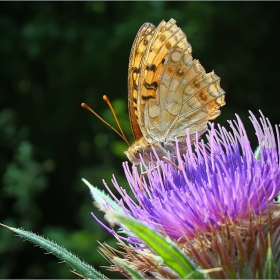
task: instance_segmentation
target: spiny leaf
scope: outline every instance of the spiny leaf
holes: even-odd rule
[[[53,254],[60,259],[64,261],[71,267],[79,274],[88,279],[107,279],[107,277],[100,273],[87,263],[83,262],[76,256],[64,248],[60,246],[54,242],[35,234],[31,232],[16,228],[10,227],[2,224],[1,225],[16,233],[21,237],[27,240]]]
[[[82,178],[82,181],[87,185],[90,190],[92,197],[101,211],[105,212],[103,204],[106,202],[108,204],[116,211],[121,214],[124,214],[122,207],[119,206],[115,201],[111,199],[111,197],[104,193],[104,192],[93,186],[86,180]]]

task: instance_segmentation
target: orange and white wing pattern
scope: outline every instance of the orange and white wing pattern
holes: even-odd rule
[[[155,30],[155,26],[150,23],[146,23],[142,25],[137,34],[132,47],[130,55],[128,73],[128,89],[129,93],[128,98],[128,102],[130,121],[133,133],[135,140],[139,139],[142,135],[142,133],[138,123],[138,113],[137,109],[138,91],[139,80],[140,66],[145,51],[150,40],[153,35]]]
[[[219,108],[225,104],[224,97],[225,93],[220,86],[220,79],[214,72],[206,73],[199,61],[193,59],[191,47],[184,32],[177,26],[175,19],[171,19],[167,22],[163,21],[156,27],[146,22],[140,29],[134,42],[131,53],[129,67],[129,108],[131,124],[136,141],[124,152],[134,164],[139,163],[139,154],[142,154],[145,161],[149,161],[152,145],[161,157],[175,152],[175,142],[177,138],[181,148],[186,144],[187,128],[192,138],[196,132],[200,135],[206,131],[208,121],[214,119],[221,114]]]
[[[171,19],[167,23],[163,20],[156,29],[153,36],[150,40],[141,63],[140,82],[138,90],[138,96],[137,103],[139,114],[139,125],[142,130],[144,137],[148,140],[153,140],[162,142],[178,138],[183,137],[185,142],[186,133],[186,129],[189,128],[191,134],[198,132],[203,132],[207,126],[207,121],[215,119],[220,113],[219,107],[225,105],[224,98],[225,93],[220,86],[220,78],[212,72],[207,74],[201,65],[198,60],[193,60],[191,46],[188,42],[186,36],[176,24],[175,20]]]

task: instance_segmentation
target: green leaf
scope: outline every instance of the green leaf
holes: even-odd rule
[[[83,262],[76,256],[64,248],[58,245],[54,242],[44,238],[31,232],[15,228],[0,224],[5,227],[16,233],[21,237],[35,244],[49,252],[53,254],[60,259],[64,261],[71,267],[76,271],[74,273],[78,274],[83,277],[89,279],[107,279],[107,277],[100,273],[87,263]]]
[[[162,258],[164,263],[176,272],[181,278],[188,279],[204,279],[204,274],[183,254],[176,244],[169,239],[165,238],[159,234],[149,227],[129,217],[120,215],[116,213],[112,213],[118,220],[132,231],[152,249]]]
[[[142,274],[138,271],[132,268],[119,258],[115,257],[114,260],[116,262],[125,270],[129,273],[132,279],[145,279]]]
[[[98,188],[91,185],[86,179],[82,178],[82,181],[89,187],[93,200],[94,198],[95,204],[99,210],[105,213],[111,212],[113,209],[114,211],[115,212],[123,215],[125,214],[122,207],[117,204],[111,197],[104,193],[105,192],[98,189]],[[133,234],[132,232],[128,231],[124,228],[123,228],[118,231],[121,233],[130,236],[134,235]],[[110,211],[104,207],[105,202],[112,207],[112,210]]]
[[[93,186],[86,180],[82,178],[82,181],[89,187],[92,197],[96,203],[99,209],[104,212],[107,212],[107,209],[104,209],[104,206],[103,206],[105,202],[111,206],[114,210],[120,214],[124,214],[122,207],[119,206],[115,201],[111,199],[111,197],[104,193],[104,192]]]

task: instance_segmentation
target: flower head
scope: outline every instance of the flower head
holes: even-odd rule
[[[243,125],[239,117],[234,121],[229,122],[232,131],[227,131],[224,127],[218,126],[217,130],[211,123],[208,131],[206,143],[197,137],[193,142],[187,136],[186,143],[187,148],[185,153],[181,155],[177,146],[178,153],[176,158],[171,158],[167,161],[161,159],[147,167],[142,162],[141,170],[147,170],[143,176],[134,165],[130,170],[128,163],[124,163],[125,174],[136,201],[129,196],[124,188],[120,187],[115,178],[111,181],[122,197],[121,201],[116,199],[124,213],[148,225],[156,231],[171,238],[192,256],[210,252],[213,256],[210,267],[221,264],[223,256],[227,253],[232,262],[228,267],[233,267],[237,265],[236,251],[228,252],[228,240],[234,239],[238,253],[242,246],[248,248],[255,238],[254,232],[261,232],[264,239],[273,226],[272,217],[279,220],[279,204],[273,200],[280,192],[280,153],[279,148],[280,139],[278,125],[275,129],[276,135],[268,119],[261,115],[259,120],[250,112],[250,118],[255,130],[259,145],[258,152],[254,153]],[[141,242],[132,235],[125,240],[136,243]],[[251,261],[253,252],[257,251],[260,247],[257,247],[244,258]],[[195,262],[202,266],[207,262],[196,257]],[[114,206],[104,203],[106,210],[114,210]],[[215,244],[219,244],[216,254],[212,253]],[[240,246],[241,240],[251,241]],[[194,254],[194,246],[198,251]],[[256,274],[248,274],[252,277]],[[193,244],[194,240],[199,241]]]
[[[185,236],[193,237],[200,233],[209,232],[213,228],[218,228],[222,224],[242,219],[248,219],[251,214],[258,214],[266,209],[280,191],[279,142],[278,128],[276,126],[277,138],[268,120],[263,115],[259,123],[252,113],[250,117],[258,138],[260,158],[256,158],[253,151],[241,120],[238,116],[236,121],[230,122],[232,132],[228,132],[222,126],[215,129],[212,123],[207,136],[207,144],[197,139],[192,145],[188,136],[186,153],[182,155],[178,152],[177,161],[178,167],[159,159],[155,166],[147,167],[147,179],[139,174],[135,166],[130,170],[128,163],[124,163],[124,168],[127,179],[137,201],[136,203],[117,182],[115,178],[111,181],[122,196],[123,207],[126,213],[177,240]]]

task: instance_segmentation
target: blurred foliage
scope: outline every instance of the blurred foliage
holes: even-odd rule
[[[121,186],[127,186],[122,169],[122,161],[126,160],[122,152],[126,147],[125,143],[111,130],[91,114],[79,106],[84,101],[112,125],[116,124],[108,107],[102,99],[103,94],[109,95],[126,135],[133,141],[127,111],[127,69],[130,50],[137,31],[144,22],[151,22],[156,25],[163,19],[167,20],[173,17],[186,34],[193,47],[193,58],[198,58],[208,72],[213,69],[222,78],[221,85],[227,91],[226,99],[227,103],[217,121],[225,125],[227,119],[233,119],[235,112],[241,116],[249,132],[254,133],[248,121],[248,109],[256,113],[259,108],[274,123],[279,123],[280,119],[278,104],[280,95],[276,87],[280,72],[279,67],[279,2],[155,2],[0,2],[0,96],[1,100],[0,123],[0,168],[2,183],[0,190],[0,221],[10,226],[21,227],[44,235],[71,250],[81,258],[104,272],[99,266],[108,264],[97,251],[97,240],[114,245],[115,241],[104,229],[91,218],[90,211],[95,211],[87,188],[79,178],[84,177],[94,185],[103,188],[102,178],[109,184],[114,173]],[[0,231],[0,278],[76,278],[66,266],[62,265],[52,256],[15,237],[3,227]],[[111,273],[105,272],[110,277],[120,277]],[[252,145],[257,144],[252,135]]]

